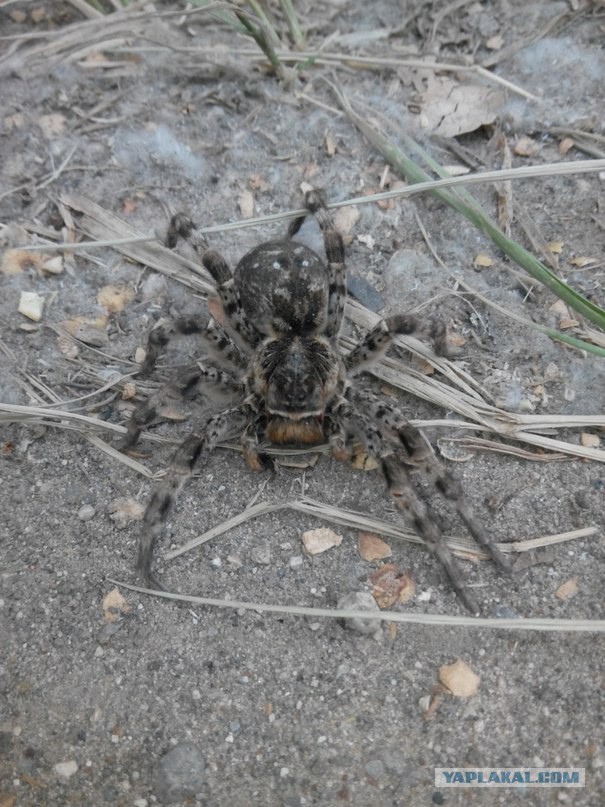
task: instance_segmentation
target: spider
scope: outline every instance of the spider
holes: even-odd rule
[[[177,391],[185,398],[195,394],[203,384],[223,388],[234,395],[236,404],[208,417],[177,449],[165,479],[157,486],[145,510],[136,567],[148,587],[162,589],[152,570],[154,546],[175,499],[203,452],[209,452],[221,441],[239,432],[245,461],[256,471],[272,465],[261,449],[264,439],[275,445],[311,446],[327,441],[335,458],[345,460],[352,456],[354,443],[361,444],[367,454],[377,460],[397,509],[409,517],[416,532],[442,564],[450,582],[465,607],[475,615],[480,608],[465,582],[462,570],[447,545],[427,498],[415,491],[409,476],[411,469],[422,469],[440,494],[453,504],[467,529],[501,569],[510,571],[510,564],[478,524],[464,498],[459,481],[440,463],[423,434],[409,423],[396,405],[355,386],[355,375],[385,352],[397,334],[410,334],[418,330],[418,322],[412,315],[396,315],[381,320],[345,355],[337,347],[346,298],[346,273],[344,247],[320,192],[311,189],[305,193],[305,209],[315,216],[323,236],[328,265],[310,248],[292,240],[307,216],[292,221],[285,239],[263,243],[242,257],[233,273],[220,253],[208,249],[189,218],[179,213],[170,222],[166,242],[172,249],[180,237],[189,239],[215,283],[229,329],[212,318],[205,323],[201,317],[182,317],[173,324],[177,333],[200,333],[227,369],[218,369],[210,364],[198,364],[176,380]],[[153,399],[133,412],[122,449],[129,449],[137,442],[143,428],[157,418],[157,403]],[[147,354],[141,373],[150,373],[169,338],[169,330],[160,325],[150,332]],[[443,352],[446,329],[434,322],[430,331],[436,350]]]

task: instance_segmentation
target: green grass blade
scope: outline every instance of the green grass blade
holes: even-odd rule
[[[533,277],[552,291],[578,313],[605,331],[605,310],[594,304],[559,278],[530,252],[504,234],[494,220],[489,217],[466,190],[455,192],[444,189],[435,188],[429,192],[463,215],[492,240],[499,248]],[[349,102],[335,86],[330,84],[347,115],[362,133],[393,166],[411,183],[428,182],[432,178],[396,145],[353,110]],[[596,352],[590,344],[555,331],[557,339],[601,355],[601,348]],[[409,136],[404,135],[408,146],[421,153],[424,159],[431,163],[431,167],[442,175],[446,173]]]

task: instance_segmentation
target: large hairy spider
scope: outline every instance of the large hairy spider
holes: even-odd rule
[[[286,239],[264,243],[251,250],[238,263],[233,274],[220,254],[206,248],[188,217],[178,215],[172,218],[167,237],[168,246],[174,247],[179,237],[189,238],[215,282],[229,327],[229,332],[213,319],[206,323],[195,317],[180,318],[174,328],[182,333],[201,333],[227,369],[198,364],[176,383],[182,396],[192,395],[200,385],[217,385],[236,395],[236,404],[207,418],[178,448],[165,479],[158,485],[145,511],[137,565],[145,583],[152,588],[162,588],[152,572],[154,544],[163,527],[169,509],[202,453],[211,451],[219,441],[240,432],[244,457],[251,468],[259,470],[270,463],[259,447],[264,439],[275,445],[315,445],[327,440],[336,459],[350,459],[353,442],[361,443],[368,455],[379,461],[389,490],[398,509],[409,516],[416,532],[440,561],[460,599],[473,614],[480,610],[425,498],[416,492],[409,478],[409,468],[423,469],[441,495],[453,503],[466,527],[502,570],[511,566],[477,523],[463,496],[461,486],[436,457],[423,435],[405,419],[397,406],[372,393],[356,391],[354,375],[384,352],[397,334],[410,334],[418,328],[414,316],[400,315],[381,320],[354,348],[343,355],[337,346],[347,292],[344,245],[320,194],[315,189],[305,194],[305,207],[316,217],[323,236],[328,265],[311,249],[290,239],[301,227],[304,217],[292,221]],[[153,399],[133,413],[123,448],[133,447],[142,431],[158,414]],[[168,338],[167,330],[159,326],[150,333],[147,357],[141,373],[150,372]],[[444,343],[444,329],[434,326],[432,336],[438,350]]]

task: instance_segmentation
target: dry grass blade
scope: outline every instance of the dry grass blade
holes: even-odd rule
[[[584,418],[555,416],[546,423],[542,416],[519,415],[497,408],[485,400],[486,393],[469,375],[462,372],[455,363],[438,357],[426,346],[411,337],[398,337],[397,344],[431,362],[450,383],[423,375],[401,361],[391,357],[384,358],[372,367],[373,374],[393,386],[430,402],[446,410],[456,412],[468,421],[474,422],[479,430],[494,433],[508,440],[514,440],[554,452],[605,462],[605,450],[587,447],[535,433],[546,426],[547,430],[581,427],[605,428],[605,416],[588,416]],[[214,288],[198,276],[202,271],[196,264],[157,244],[133,245],[117,244],[117,249],[132,258],[151,266],[204,295]],[[85,215],[79,224],[86,234],[105,239],[141,235],[118,217],[83,197],[71,195],[63,197],[66,204]],[[346,317],[365,328],[372,327],[380,317],[354,301],[347,301]],[[344,347],[348,344],[343,338]]]
[[[115,434],[126,435],[126,428],[107,421],[73,412],[48,407],[37,406],[17,405],[0,402],[0,423],[25,423],[31,425],[42,425],[56,428],[77,430],[82,433],[107,431]],[[143,434],[141,439],[164,443],[174,443],[175,441],[147,432]],[[146,470],[144,476],[150,475]]]
[[[577,312],[605,331],[605,311],[559,278],[530,252],[504,234],[501,229],[465,189],[455,193],[439,188],[435,188],[430,192],[465,217],[481,232],[488,236],[500,249],[534,278]],[[449,178],[444,168],[436,162],[426,150],[405,132],[398,127],[399,136],[415,159],[411,158],[381,131],[355,110],[343,92],[330,81],[325,80],[351,121],[365,137],[401,175],[414,185],[430,180],[430,175],[418,164],[419,160],[440,176]],[[557,339],[582,348],[597,355],[605,356],[604,349],[557,332]]]
[[[352,618],[432,626],[443,626],[453,628],[462,628],[471,627],[501,630],[521,630],[547,632],[578,632],[601,633],[605,632],[605,620],[580,620],[533,618],[504,619],[463,616],[459,617],[407,612],[377,611],[360,611],[277,605],[236,600],[228,600],[162,592],[125,583],[111,578],[107,578],[108,583],[136,592],[175,601],[204,606],[297,616],[305,616],[314,618],[347,619]]]
[[[97,436],[89,435],[85,435],[88,441],[97,448],[105,453],[113,459],[127,466],[141,475],[149,479],[156,479],[156,474],[141,463],[130,456],[113,447]]]
[[[572,174],[591,173],[605,170],[605,160],[570,161],[562,163],[533,166],[523,166],[508,170],[488,171],[416,183],[405,187],[330,203],[326,206],[332,211],[343,207],[364,205],[399,198],[446,188],[545,176],[562,176]],[[67,243],[37,245],[28,249],[60,250],[64,249],[72,251],[95,247],[154,242],[158,240],[156,235],[146,235],[134,230],[125,222],[79,194],[61,196],[63,202],[78,212],[86,212],[99,219],[99,225],[105,225],[104,233],[114,233],[105,240],[79,244]],[[287,221],[305,215],[306,211],[302,208],[258,217],[253,217],[234,222],[197,228],[199,233],[206,235],[225,232]],[[195,271],[200,269],[192,262],[182,259],[184,264]],[[90,235],[94,235],[95,228],[88,230],[81,224],[82,229]]]
[[[214,290],[214,286],[206,280],[207,274],[200,265],[181,256],[157,242],[142,243],[130,242],[116,244],[120,252],[132,259],[153,268],[195,290],[205,294]],[[109,241],[113,238],[122,239],[139,238],[142,234],[122,219],[94,202],[76,194],[63,194],[61,200],[66,206],[82,214],[83,218],[80,223],[81,228],[91,237]]]
[[[509,455],[513,456],[526,460],[540,462],[551,462],[556,461],[571,460],[571,456],[561,453],[555,453],[541,454],[523,449],[517,446],[506,444],[483,438],[473,437],[451,438],[446,438],[448,443],[458,444],[461,448],[474,451],[484,451]]]
[[[279,503],[258,503],[246,509],[181,546],[166,553],[166,559],[173,559],[221,535],[247,521],[278,510],[287,509],[306,514],[311,518],[316,518],[353,529],[367,531],[417,544],[423,544],[422,539],[414,532],[373,516],[331,505],[305,497],[300,499]],[[590,536],[597,532],[596,527],[587,527],[570,532],[522,541],[495,544],[504,553],[514,552],[521,553],[534,548]],[[477,544],[470,538],[461,538],[448,536],[447,543],[454,553],[461,557],[488,561],[489,555],[478,548]]]
[[[170,551],[165,554],[166,559],[172,559],[181,555],[205,543],[250,519],[287,507],[288,503],[275,504],[263,503],[258,503],[248,508],[236,515],[207,531],[202,535],[173,550]]]

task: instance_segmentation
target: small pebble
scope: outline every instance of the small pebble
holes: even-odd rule
[[[205,762],[198,748],[192,742],[182,742],[174,747],[163,756],[159,764],[154,780],[154,794],[161,803],[168,804],[186,799],[193,799],[200,791],[203,785],[205,777]]]
[[[519,614],[515,611],[509,607],[504,605],[498,605],[493,612],[493,617],[500,619],[514,619],[519,618]]]
[[[384,773],[384,766],[381,760],[377,759],[372,759],[367,762],[365,768],[367,775],[375,779],[380,778]]]
[[[365,278],[349,273],[347,280],[347,290],[360,302],[372,311],[377,312],[381,311],[384,307],[385,300],[380,293]]]
[[[96,510],[92,505],[86,504],[81,507],[78,511],[78,518],[82,521],[86,522],[92,520],[96,514]]]
[[[290,557],[289,566],[292,569],[296,569],[300,568],[303,564],[304,560],[302,556],[295,556],[291,558]]]
[[[372,611],[379,612],[379,608],[373,596],[368,592],[350,592],[340,597],[337,606],[338,610]],[[381,624],[379,620],[368,620],[356,617],[351,619],[345,619],[344,624],[346,628],[356,631],[365,635],[374,635],[381,631]]]
[[[54,767],[54,771],[61,777],[64,778],[68,778],[77,772],[78,766],[74,759],[69,761],[57,763]]]
[[[271,561],[271,553],[270,548],[268,544],[262,544],[264,545],[257,546],[253,548],[250,554],[251,559],[255,564],[262,565],[270,565]]]

